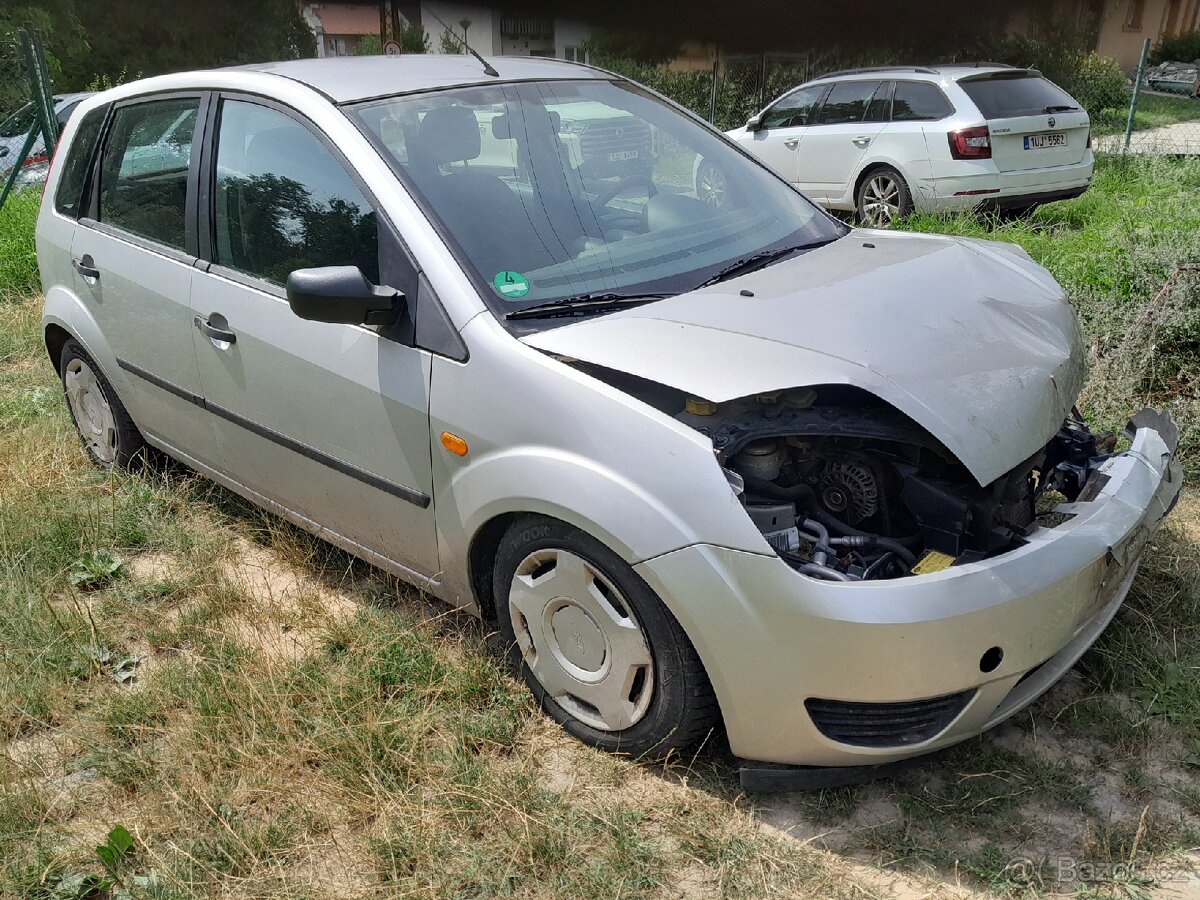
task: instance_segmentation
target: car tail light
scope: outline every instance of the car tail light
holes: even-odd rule
[[[987,126],[980,126],[947,133],[951,155],[955,159],[989,159],[992,155],[989,130]]]

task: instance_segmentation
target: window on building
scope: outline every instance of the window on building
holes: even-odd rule
[[[338,265],[357,265],[371,282],[379,281],[377,219],[375,211],[338,160],[306,126],[281,112],[249,102],[225,101],[222,105],[216,165],[216,263],[281,286],[294,269]]]
[[[1145,9],[1145,0],[1127,0],[1124,30],[1131,31],[1140,31],[1142,28]]]
[[[123,107],[116,111],[101,160],[100,179],[100,221],[176,249],[184,249],[187,179],[199,101],[196,97],[145,102]]]

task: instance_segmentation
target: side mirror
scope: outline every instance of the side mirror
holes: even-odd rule
[[[756,114],[747,120],[745,127],[748,132],[755,132],[762,129],[762,119],[761,114]]]
[[[403,293],[393,288],[377,286],[371,283],[357,266],[329,266],[320,268],[298,269],[289,274],[286,286],[287,299],[292,310],[299,318],[328,323],[343,324],[386,325],[394,323],[404,310],[406,299]]]

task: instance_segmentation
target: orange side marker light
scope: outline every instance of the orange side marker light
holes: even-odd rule
[[[468,453],[468,446],[466,441],[461,437],[447,431],[443,431],[441,435],[441,442],[444,448],[455,455],[464,456]]]

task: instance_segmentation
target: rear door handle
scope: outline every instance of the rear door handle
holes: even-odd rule
[[[798,146],[799,140],[798,138],[789,138],[784,141],[784,145],[789,149],[794,150]]]
[[[100,276],[100,271],[95,267],[93,259],[88,253],[79,258],[72,259],[72,264],[79,274],[91,283],[99,280]]]
[[[221,342],[231,345],[236,343],[236,335],[231,331],[211,325],[208,320],[200,316],[194,317],[194,324],[206,337],[215,342]]]

